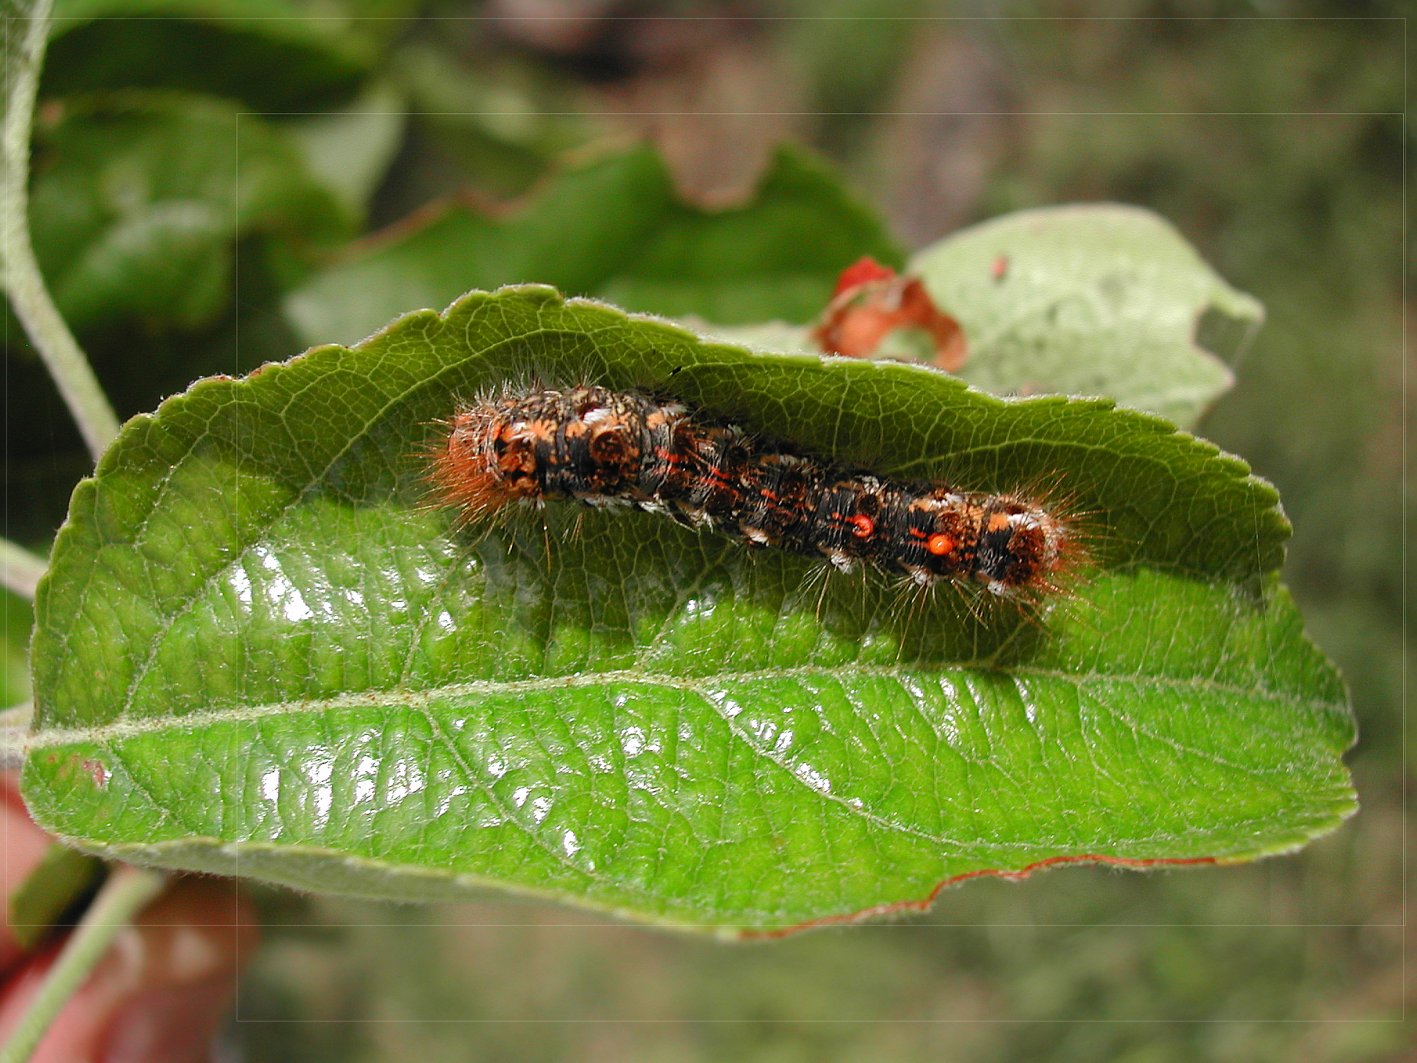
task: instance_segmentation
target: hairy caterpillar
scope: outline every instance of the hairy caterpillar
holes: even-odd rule
[[[690,527],[711,529],[737,538],[752,547],[778,548],[825,559],[842,572],[866,565],[901,575],[924,589],[943,581],[979,585],[996,597],[1031,602],[1064,588],[1065,578],[1082,557],[1075,527],[1051,508],[1021,495],[962,491],[938,481],[892,479],[827,461],[705,416],[676,401],[595,386],[569,388],[509,390],[459,409],[445,424],[445,434],[433,445],[430,479],[442,503],[460,508],[463,522],[480,520],[511,504],[567,499],[598,507],[630,504]]]

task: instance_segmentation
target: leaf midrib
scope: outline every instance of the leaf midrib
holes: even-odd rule
[[[832,666],[803,665],[783,668],[717,672],[688,676],[631,669],[537,677],[515,680],[472,680],[413,691],[384,688],[325,697],[196,711],[183,714],[119,719],[99,726],[40,729],[30,736],[27,747],[32,750],[86,742],[97,743],[163,733],[170,730],[191,731],[223,723],[385,706],[389,698],[397,699],[399,706],[416,712],[438,701],[461,697],[530,694],[628,684],[673,689],[699,696],[716,686],[811,678],[842,679],[899,679],[924,675],[938,677],[941,672],[920,672],[894,665]],[[1027,666],[992,667],[970,661],[946,665],[947,672],[969,672],[1012,679],[1019,677],[1051,679],[1079,686],[1098,681],[1193,693],[1198,691],[1329,714],[1339,707],[1329,700],[1296,697],[1294,693],[1256,686],[1227,683],[1204,677],[1182,677],[1145,673],[1075,672]]]
[[[434,730],[435,737],[457,758],[456,748],[428,704],[435,695],[483,690],[494,693],[563,689],[617,682],[656,683],[681,689],[713,704],[706,691],[680,677],[647,675],[642,672],[628,671],[511,681],[481,681],[450,685],[417,694],[420,703],[407,706],[414,711],[420,711]],[[825,793],[810,786],[786,763],[754,744],[716,705],[713,710],[723,719],[735,741],[744,744],[750,752],[767,760],[792,783],[808,790],[813,798],[835,804],[850,816],[860,818],[888,832],[914,837],[931,845],[953,849],[956,859],[983,860],[981,848],[987,851],[999,845],[940,834],[873,812],[843,795]],[[367,705],[378,691],[358,696],[265,706],[144,721],[128,721],[87,731],[87,740],[99,742],[152,733],[191,721],[193,715],[202,716],[198,723],[212,722],[217,717],[244,720],[255,714],[278,715],[283,711],[315,711]],[[619,876],[608,876],[604,868],[582,866],[568,859],[496,800],[495,793],[458,757],[465,778],[482,790],[504,813],[508,825],[520,829],[533,844],[566,869],[591,881],[610,881],[624,889],[635,885]],[[803,666],[795,669],[721,673],[700,678],[699,684],[707,687],[715,679],[726,682],[748,682],[762,678],[778,679],[792,675],[837,676],[841,670]],[[1072,681],[1074,674],[1040,669],[1016,669],[1011,673],[1001,673],[996,669],[974,668],[979,673],[1047,675]],[[861,668],[858,674],[891,677],[913,674],[894,667]],[[1248,688],[1237,688],[1197,679],[1195,685],[1207,685],[1254,697],[1258,692]],[[1087,677],[1115,681],[1150,682],[1146,676],[1111,677],[1091,672]],[[1119,840],[1126,845],[1169,837],[1163,833]],[[45,734],[36,745],[60,744],[61,732]],[[1269,774],[1255,768],[1224,761],[1228,767],[1250,774]],[[1004,847],[1027,853],[1036,847],[1033,843],[1004,843]],[[145,793],[148,804],[169,814],[166,804]],[[336,851],[320,846],[304,847],[323,854]],[[194,834],[181,841],[181,845],[202,840]],[[1168,676],[1163,685],[1177,685],[1183,681]],[[159,726],[133,728],[134,723],[155,723]],[[1269,823],[1262,816],[1245,823]],[[227,845],[231,842],[213,838],[211,844]],[[140,847],[155,847],[158,843],[142,843]],[[123,842],[105,848],[122,849]],[[1263,691],[1262,697],[1278,697]],[[1143,730],[1152,739],[1160,737]]]

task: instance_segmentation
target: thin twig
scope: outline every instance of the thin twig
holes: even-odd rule
[[[14,309],[74,417],[91,453],[96,459],[118,433],[118,421],[83,352],[55,306],[46,287],[34,255],[28,223],[28,180],[32,115],[48,33],[52,0],[16,0],[11,7],[17,14],[4,17],[6,105],[0,154],[0,253],[4,253],[0,277]]]
[[[78,927],[65,945],[7,1043],[0,1047],[0,1063],[24,1063],[29,1059],[64,1006],[91,973],[116,937],[163,888],[166,877],[160,872],[119,864],[101,888]]]
[[[28,551],[7,539],[0,539],[0,584],[15,594],[28,600],[33,600],[37,583],[48,568],[47,560]]]

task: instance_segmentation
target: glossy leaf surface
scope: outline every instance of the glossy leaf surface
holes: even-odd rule
[[[1000,401],[920,367],[751,354],[539,287],[470,294],[444,314],[414,313],[354,350],[327,346],[243,380],[208,380],[130,424],[93,479],[79,486],[39,598],[34,660],[38,721],[23,786],[37,820],[65,839],[108,855],[338,891],[406,897],[454,896],[491,884],[673,924],[765,931],[919,902],[946,880],[1081,858],[1137,863],[1243,860],[1296,846],[1336,825],[1355,805],[1341,756],[1353,737],[1344,690],[1273,578],[1288,530],[1272,490],[1237,461],[1155,419],[1095,401]],[[819,598],[812,561],[682,529],[650,514],[546,510],[546,519],[461,531],[425,498],[420,450],[461,396],[530,375],[655,390],[820,453],[908,476],[943,474],[985,491],[1038,483],[1068,496],[1096,534],[1096,567],[1038,623],[1005,611],[974,619],[953,595],[903,604],[885,580],[835,583]]]

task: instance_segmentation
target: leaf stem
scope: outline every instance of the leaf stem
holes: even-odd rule
[[[37,583],[49,566],[45,559],[28,551],[7,539],[0,538],[0,584],[15,594],[28,600],[33,600]]]
[[[32,701],[0,711],[0,771],[17,771],[23,768],[34,711]]]
[[[34,0],[26,18],[23,1],[13,5],[18,14],[5,16],[6,104],[0,153],[0,252],[4,252],[0,277],[16,313],[74,417],[92,455],[97,458],[118,433],[118,421],[83,352],[52,301],[34,255],[28,223],[28,180],[32,118],[49,26],[53,0]],[[23,35],[17,43],[9,39],[15,32]]]
[[[0,1063],[23,1063],[28,1060],[65,1004],[81,986],[118,935],[163,888],[166,876],[157,871],[120,864],[113,870],[76,930],[66,943],[8,1042],[0,1048]]]

